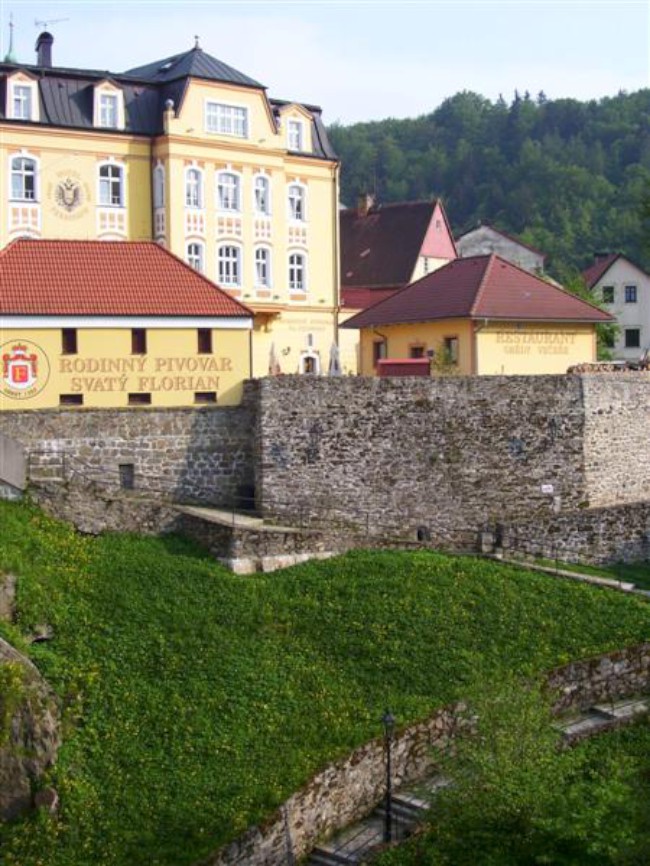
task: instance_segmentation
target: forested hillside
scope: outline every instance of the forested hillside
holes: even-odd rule
[[[342,202],[351,207],[360,192],[375,192],[380,203],[438,197],[443,199],[456,235],[487,221],[548,253],[547,269],[564,279],[570,269],[590,264],[593,249],[621,250],[645,266],[650,266],[650,250],[647,245],[648,226],[642,215],[642,203],[650,197],[650,89],[595,101],[583,102],[572,99],[547,100],[542,92],[535,98],[517,93],[509,106],[502,98],[495,103],[473,92],[462,92],[450,98],[431,114],[417,118],[331,126],[328,133],[342,161]]]

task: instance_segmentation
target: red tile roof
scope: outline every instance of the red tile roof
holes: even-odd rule
[[[0,251],[0,314],[9,315],[72,316],[79,315],[92,316],[252,317],[251,311],[171,253],[151,241],[132,242],[38,240],[19,239]]]
[[[343,309],[352,309],[361,310],[373,305],[393,295],[403,287],[401,284],[393,287],[387,288],[347,287],[342,287],[341,294],[341,305]]]
[[[591,288],[601,279],[617,259],[621,257],[619,253],[611,253],[606,256],[598,257],[596,261],[590,267],[583,271],[582,275],[588,287]]]
[[[365,216],[359,214],[356,208],[345,209],[339,213],[341,244],[341,286],[346,287],[383,288],[407,285],[410,280],[436,209],[442,213],[452,249],[455,256],[455,248],[444,210],[440,201],[422,201],[372,206]]]
[[[455,260],[407,287],[385,300],[361,312],[344,323],[342,327],[353,328],[453,318],[488,319],[527,321],[606,322],[614,320],[608,313],[545,281],[493,254]]]

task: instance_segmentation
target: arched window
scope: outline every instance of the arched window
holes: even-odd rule
[[[300,184],[291,184],[288,189],[288,196],[289,218],[296,221],[306,221],[306,190],[304,186]]]
[[[263,175],[256,175],[254,182],[254,204],[256,213],[266,215],[270,215],[270,185],[269,178]]]
[[[165,204],[165,176],[164,167],[159,164],[154,168],[153,175],[153,197],[154,209],[163,208]]]
[[[241,286],[241,250],[238,246],[230,245],[223,245],[218,248],[218,278],[217,282],[222,286],[227,287]]]
[[[197,168],[189,168],[186,170],[185,199],[186,207],[193,208],[203,208],[203,179],[201,170]]]
[[[218,173],[217,178],[217,206],[219,210],[230,211],[240,211],[240,178],[236,173],[223,171]]]
[[[11,164],[11,196],[13,200],[30,201],[37,201],[37,164],[35,159],[24,156],[12,157]]]
[[[255,273],[254,277],[256,286],[268,289],[271,285],[271,255],[270,250],[266,247],[257,247],[255,250]]]
[[[108,163],[99,166],[99,203],[103,206],[111,206],[122,207],[124,204],[124,174],[123,167],[112,163]]]
[[[196,270],[200,272],[204,272],[204,251],[203,244],[198,242],[191,242],[187,244],[186,253],[187,263]]]
[[[306,292],[307,288],[306,275],[306,255],[302,253],[292,253],[289,257],[289,290],[295,292]]]

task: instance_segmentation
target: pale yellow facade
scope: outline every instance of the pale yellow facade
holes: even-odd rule
[[[198,328],[146,328],[146,353],[133,353],[132,329],[91,327],[76,329],[77,352],[64,353],[61,328],[14,329],[3,327],[0,331],[0,360],[3,364],[3,374],[0,380],[0,410],[16,410],[50,408],[60,406],[82,406],[86,408],[141,406],[163,407],[207,405],[236,405],[241,399],[242,381],[248,377],[250,368],[250,331],[211,329],[211,352],[198,352]],[[17,348],[25,361],[26,374],[17,378],[19,386],[12,384],[11,364],[18,356]]]
[[[0,122],[0,248],[17,238],[132,240],[153,239],[196,268],[253,311],[252,356],[245,346],[246,365],[235,365],[240,377],[267,375],[273,358],[276,372],[327,372],[330,351],[337,338],[338,278],[338,161],[313,154],[312,115],[298,103],[272,107],[263,89],[189,77],[177,105],[168,101],[163,111],[161,136],[135,135],[125,130],[125,109],[119,85],[107,79],[91,85],[96,128],[77,129],[38,123]],[[216,106],[246,115],[244,134],[212,131],[210,117]],[[14,174],[22,156],[36,169],[32,187],[17,196]],[[111,130],[101,129],[101,96],[116,94],[117,123]],[[38,88],[38,79],[19,71],[7,76],[7,117],[12,88],[9,80]],[[187,355],[183,332],[174,333],[173,356]],[[92,392],[93,405],[108,405],[111,397]],[[44,339],[36,332],[22,334],[23,339]],[[231,337],[238,347],[244,336],[236,332]],[[113,338],[102,333],[97,341],[111,343]],[[236,394],[235,382],[227,384],[227,393]],[[49,334],[47,346],[57,339]],[[152,347],[159,339],[152,333]]]
[[[378,356],[375,344],[385,342],[384,357],[395,359],[422,356],[432,357],[432,373],[468,375],[523,375],[564,374],[571,365],[596,361],[596,337],[594,324],[583,324],[490,322],[486,324],[465,319],[443,320],[409,324],[384,325],[376,329],[366,328],[361,331],[361,375],[377,375],[374,359]]]

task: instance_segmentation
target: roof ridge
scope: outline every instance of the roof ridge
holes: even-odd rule
[[[491,271],[495,261],[498,257],[493,253],[491,253],[488,258],[487,262],[472,304],[469,310],[469,318],[473,317],[476,309],[482,296],[486,286],[488,276]],[[479,258],[477,257],[469,257],[472,258]]]

